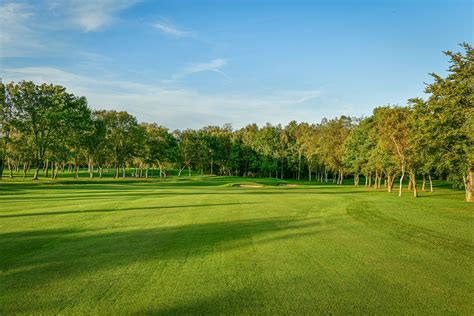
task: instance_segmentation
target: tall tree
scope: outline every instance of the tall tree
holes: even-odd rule
[[[463,43],[464,53],[460,52],[455,53],[448,51],[444,54],[450,58],[450,64],[447,77],[445,78],[433,73],[434,82],[427,86],[426,91],[430,96],[427,102],[427,109],[431,116],[431,123],[427,128],[428,136],[432,137],[434,145],[442,157],[439,162],[441,169],[446,171],[450,179],[456,184],[464,185],[467,201],[473,202],[473,177],[474,162],[472,153],[474,145],[472,133],[474,98],[474,50],[469,44]]]
[[[122,167],[122,177],[125,178],[126,174],[126,164],[129,159],[131,159],[140,147],[143,139],[142,135],[142,131],[139,127],[136,118],[128,113],[123,111],[118,112],[113,110],[111,111],[97,111],[95,114],[105,122],[106,128],[106,139],[112,155],[114,171],[114,178],[119,178],[119,168]]]

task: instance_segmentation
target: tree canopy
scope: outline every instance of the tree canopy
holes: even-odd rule
[[[60,171],[64,172],[66,166],[77,178],[80,166],[87,166],[91,178],[97,173],[101,178],[103,168],[111,168],[115,177],[126,177],[127,168],[134,168],[134,177],[149,177],[149,168],[159,168],[160,177],[167,177],[167,168],[177,168],[180,176],[186,168],[190,176],[192,170],[207,174],[304,179],[342,184],[348,176],[354,178],[354,184],[359,185],[360,176],[365,177],[365,186],[392,191],[395,179],[399,182],[399,196],[407,179],[414,196],[418,194],[417,179],[422,179],[422,191],[428,179],[432,191],[431,178],[435,176],[448,179],[456,186],[464,186],[467,200],[472,201],[474,157],[474,53],[472,47],[465,42],[462,52],[444,52],[449,59],[449,67],[445,77],[432,73],[433,82],[426,86],[427,99],[411,98],[405,106],[382,106],[375,108],[371,116],[360,118],[342,116],[311,124],[292,121],[285,126],[268,124],[260,127],[253,123],[234,131],[230,125],[171,131],[155,123],[139,123],[133,115],[124,111],[106,110],[91,111],[85,97],[79,97],[67,92],[65,87],[49,84],[38,85],[29,81],[0,83],[0,178],[6,165],[13,177],[12,170],[23,167],[25,177],[30,168],[35,170],[33,178],[38,179],[40,171],[44,169],[44,176],[55,179]]]

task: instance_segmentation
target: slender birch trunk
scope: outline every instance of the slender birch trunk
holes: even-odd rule
[[[433,185],[432,181],[431,174],[428,174],[430,186],[430,192],[433,192]]]
[[[400,179],[399,192],[399,197],[403,196],[402,195],[403,184],[403,180],[405,175],[405,167],[403,163],[402,165],[402,171]]]
[[[7,160],[7,164],[9,171],[9,177],[12,178],[13,178],[13,172],[10,161],[10,159],[8,156]]]
[[[410,181],[412,185],[413,193],[413,195],[415,198],[418,197],[418,193],[416,183],[416,173],[414,171],[410,171]]]

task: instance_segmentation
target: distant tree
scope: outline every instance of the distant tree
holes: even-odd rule
[[[5,159],[8,155],[7,151],[9,147],[10,141],[10,136],[12,127],[11,125],[13,117],[13,109],[12,104],[8,95],[7,87],[0,79],[0,180],[2,179],[4,167],[4,163]]]
[[[113,110],[111,111],[97,111],[95,114],[103,120],[106,126],[106,139],[112,155],[114,170],[114,178],[119,178],[119,168],[122,167],[122,177],[125,178],[126,174],[126,164],[129,159],[133,157],[140,147],[143,139],[142,135],[142,131],[138,126],[136,118],[128,113],[123,111],[118,112]]]
[[[352,126],[352,121],[350,117],[342,116],[339,118],[322,122],[321,137],[319,138],[318,153],[324,163],[334,174],[333,181],[338,184],[342,184],[344,176],[343,159],[344,144],[350,133]]]
[[[166,165],[175,161],[177,152],[177,142],[173,135],[169,132],[167,128],[153,124],[143,123],[139,126],[144,130],[144,148],[145,152],[144,157],[148,165],[153,166],[158,166],[160,170],[160,177],[167,177],[166,169]],[[148,175],[148,170],[146,170],[146,178]]]
[[[370,149],[375,146],[371,145],[370,132],[372,128],[372,118],[366,118],[359,123],[352,131],[343,144],[342,162],[346,170],[354,175],[354,185],[359,186],[359,175],[364,172],[364,167],[368,164]]]
[[[399,186],[399,196],[402,197],[403,180],[408,170],[411,178],[413,175],[413,168],[410,162],[410,156],[409,135],[410,131],[409,126],[409,117],[410,113],[409,109],[401,107],[379,107],[374,110],[374,115],[377,127],[377,132],[380,138],[380,145],[382,149],[392,153],[396,159],[401,172]],[[414,190],[416,197],[416,184]]]

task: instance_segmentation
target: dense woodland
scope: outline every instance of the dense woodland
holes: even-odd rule
[[[404,182],[416,197],[419,190],[433,190],[432,181],[433,177],[446,179],[466,190],[466,200],[472,201],[474,146],[474,52],[470,45],[462,44],[462,52],[445,52],[451,63],[445,77],[432,73],[433,82],[426,85],[427,99],[414,98],[409,100],[406,106],[384,106],[376,108],[370,117],[356,118],[345,116],[324,120],[316,124],[291,122],[285,126],[268,124],[262,127],[252,124],[235,131],[230,125],[171,131],[155,123],[138,123],[134,116],[124,111],[90,110],[85,97],[79,97],[67,92],[64,87],[50,84],[37,85],[32,82],[0,83],[0,173],[12,177],[22,171],[26,178],[32,169],[36,180],[40,176],[55,178],[62,172],[74,173],[78,178],[80,168],[86,167],[91,177],[102,177],[105,172],[112,172],[115,178],[130,176],[148,178],[150,168],[159,169],[159,177],[166,177],[170,168],[178,169],[180,175],[190,175],[193,169],[203,174],[302,179],[311,181],[343,183],[344,179],[352,177],[356,186],[363,185],[377,189],[396,190],[401,195]]]

